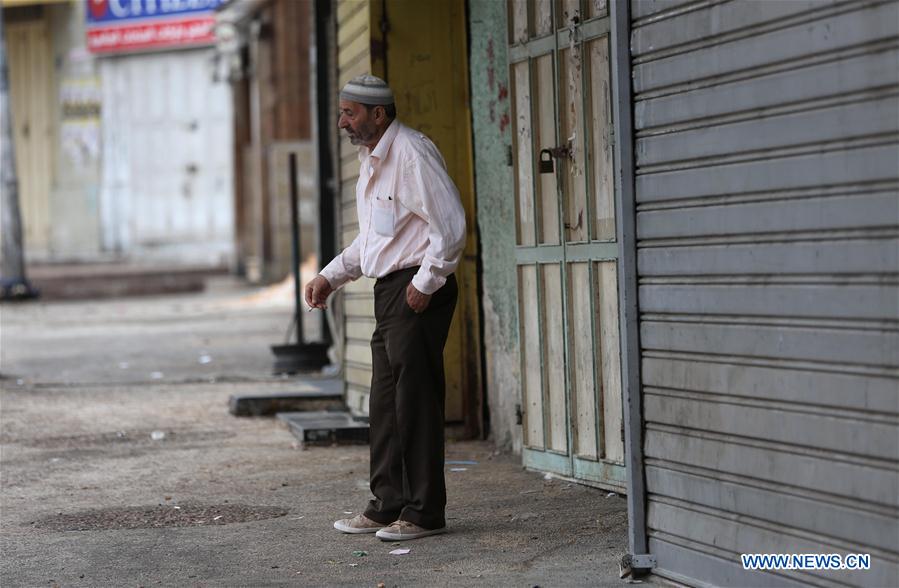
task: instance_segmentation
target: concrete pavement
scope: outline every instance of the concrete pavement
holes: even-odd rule
[[[267,345],[282,342],[290,314],[289,305],[268,299],[230,279],[217,279],[201,294],[72,303],[42,303],[0,306],[0,531],[0,585],[5,586],[378,586],[588,586],[624,584],[617,577],[617,558],[626,551],[626,511],[624,498],[522,470],[518,456],[496,454],[488,442],[449,443],[447,460],[478,463],[447,465],[449,534],[407,543],[409,555],[389,555],[398,546],[367,536],[342,535],[330,528],[333,520],[361,510],[370,495],[367,487],[368,451],[366,447],[297,448],[285,425],[272,418],[234,418],[226,410],[231,394],[295,391],[310,382],[270,376],[271,358]]]

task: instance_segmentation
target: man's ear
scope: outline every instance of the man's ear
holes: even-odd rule
[[[383,123],[387,117],[386,112],[386,108],[380,105],[376,105],[374,111],[376,123]]]

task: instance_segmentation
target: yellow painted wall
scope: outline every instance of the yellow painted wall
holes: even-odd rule
[[[16,167],[19,183],[19,196],[24,228],[24,245],[27,253],[39,257],[48,254],[50,243],[50,195],[56,136],[56,117],[53,111],[55,93],[52,52],[45,19],[7,23],[6,36],[13,129],[13,138],[16,150]]]

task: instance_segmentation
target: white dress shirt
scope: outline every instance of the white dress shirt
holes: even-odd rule
[[[448,174],[443,157],[430,139],[394,120],[371,152],[365,147],[360,148],[360,173],[356,188],[359,235],[320,272],[335,289],[363,275],[374,278],[380,278],[398,270],[421,265],[411,283],[423,294],[432,294],[440,288],[459,263],[466,239],[466,220],[458,191]]]

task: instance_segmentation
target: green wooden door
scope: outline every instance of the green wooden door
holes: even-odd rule
[[[523,460],[528,467],[621,490],[625,485],[617,279],[618,246],[615,223],[608,12],[605,0],[509,0],[510,81],[513,106],[517,244],[524,440]],[[545,168],[547,159],[552,161],[552,171]]]

